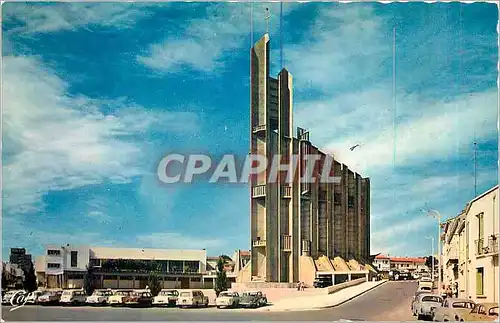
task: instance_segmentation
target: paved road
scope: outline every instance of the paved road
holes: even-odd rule
[[[202,309],[154,308],[111,308],[105,307],[101,308],[85,307],[52,307],[26,306],[10,312],[8,307],[3,307],[2,316],[5,321],[58,321],[62,320],[81,321],[154,321],[164,320],[179,321],[239,321],[260,320],[267,321],[271,320],[286,321],[324,321],[347,320],[364,320],[368,321],[383,320],[405,321],[414,320],[410,311],[410,303],[417,286],[415,282],[388,282],[342,305],[333,308],[310,311],[278,312],[262,312],[251,309],[218,309],[214,308]]]

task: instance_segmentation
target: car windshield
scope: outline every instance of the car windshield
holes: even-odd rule
[[[173,291],[160,291],[159,295],[162,296],[170,296],[174,295]]]
[[[468,308],[472,309],[474,308],[474,304],[469,302],[453,302],[452,305],[453,308]]]
[[[62,295],[67,296],[71,295],[73,293],[70,291],[64,291]]]
[[[101,291],[96,291],[92,294],[95,296],[102,296],[105,294]]]
[[[496,307],[490,308],[488,312],[488,315],[498,317],[499,315],[499,308],[497,305]]]
[[[180,296],[185,297],[190,297],[191,295],[191,293],[189,292],[181,292]]]
[[[256,296],[259,294],[256,292],[246,292],[242,295],[245,296]]]
[[[437,296],[433,296],[429,295],[430,296],[425,296],[422,298],[422,302],[437,302],[441,303],[442,301],[442,299],[441,298]]]
[[[232,295],[232,293],[228,292],[223,292],[218,296],[221,297],[231,297]]]
[[[131,292],[129,291],[119,291],[115,294],[118,295],[123,296],[127,296],[131,294]]]

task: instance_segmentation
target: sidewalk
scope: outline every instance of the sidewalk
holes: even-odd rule
[[[259,309],[261,311],[295,311],[312,310],[338,306],[370,290],[379,286],[388,280],[381,280],[383,281],[367,282],[354,286],[346,288],[332,294],[326,295],[314,295],[297,297],[280,300],[270,306]]]

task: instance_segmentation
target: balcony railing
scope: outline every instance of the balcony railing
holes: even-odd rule
[[[253,127],[253,130],[252,128],[253,133],[256,133],[261,132],[266,130],[266,125],[264,124],[262,125],[258,125]]]
[[[281,246],[283,251],[291,251],[291,236],[289,235],[282,235],[281,238]]]
[[[265,247],[266,245],[266,241],[264,240],[254,240],[253,243],[253,247]]]
[[[498,244],[499,242],[499,234],[489,235],[487,242],[483,239],[479,239],[475,241],[476,255],[479,256],[488,256],[497,255],[499,250]]]
[[[285,198],[291,198],[292,196],[292,191],[290,186],[282,186],[282,196]]]
[[[252,197],[256,198],[257,197],[265,197],[266,195],[266,185],[260,185],[252,187]]]

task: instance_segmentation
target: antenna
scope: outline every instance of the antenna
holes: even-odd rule
[[[477,145],[475,137],[475,131],[474,133],[474,140],[473,144],[474,150],[474,199],[477,195],[477,159],[476,155],[477,149]]]
[[[266,14],[265,18],[266,22],[266,33],[269,33],[269,23],[270,15],[269,8],[266,7]]]
[[[281,71],[283,68],[283,2],[280,2],[280,59]]]

